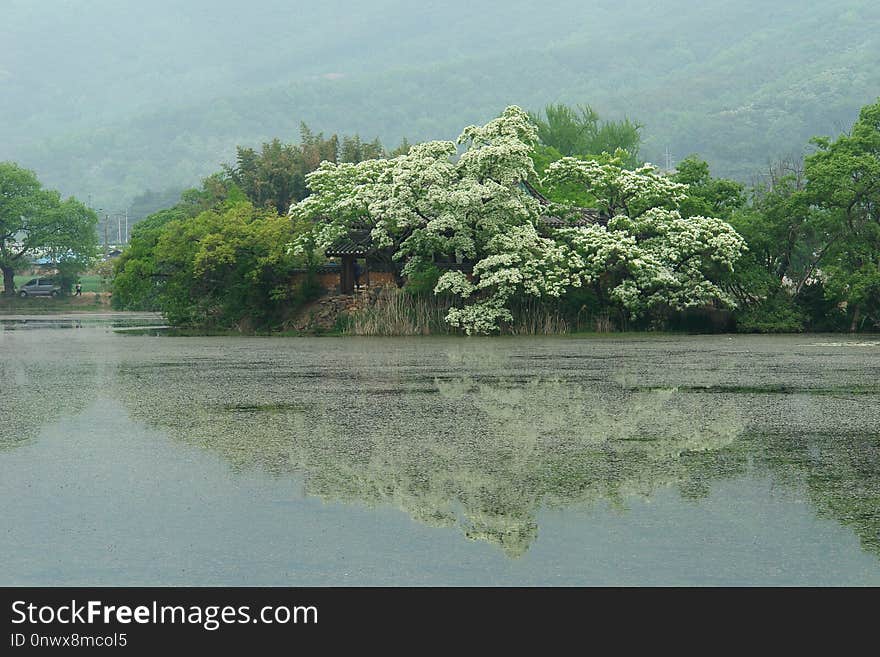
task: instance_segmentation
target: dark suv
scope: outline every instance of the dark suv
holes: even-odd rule
[[[61,290],[60,286],[56,284],[53,279],[43,278],[39,278],[30,280],[19,288],[18,295],[23,298],[30,296],[48,296],[55,297],[59,295]]]

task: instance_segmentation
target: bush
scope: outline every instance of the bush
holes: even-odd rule
[[[409,294],[419,297],[427,297],[433,295],[433,291],[441,274],[440,270],[434,264],[427,264],[409,274],[404,288]]]
[[[792,296],[782,289],[778,289],[773,295],[735,315],[737,332],[768,333],[788,333],[803,332],[807,319],[804,313]]]
[[[797,298],[797,302],[805,317],[807,330],[819,332],[848,330],[847,313],[840,309],[836,301],[828,298],[824,285],[820,280],[802,288]]]
[[[667,322],[666,328],[671,331],[679,331],[702,334],[723,333],[735,331],[737,325],[733,315],[730,311],[709,307],[693,308],[671,314]]]
[[[294,291],[291,298],[291,306],[297,308],[317,299],[323,295],[324,290],[319,281],[314,271],[310,269],[302,282]]]

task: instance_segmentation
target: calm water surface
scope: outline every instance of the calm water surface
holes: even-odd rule
[[[132,317],[0,319],[0,585],[70,585],[655,584],[880,584],[880,339],[842,336],[705,336],[565,339],[414,339],[174,338],[128,330],[156,319]]]

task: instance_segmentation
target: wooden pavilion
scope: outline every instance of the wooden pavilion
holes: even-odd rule
[[[347,235],[339,239],[324,252],[327,257],[338,257],[340,261],[340,283],[339,290],[341,294],[352,294],[355,289],[355,266],[358,259],[363,258],[366,264],[363,274],[366,284],[369,285],[369,258],[374,252],[370,230],[357,229],[349,231]]]

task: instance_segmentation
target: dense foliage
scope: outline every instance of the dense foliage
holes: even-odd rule
[[[544,116],[530,112],[529,118],[537,128],[538,137],[542,145],[555,150],[561,156],[598,156],[604,153],[614,153],[619,149],[626,152],[627,164],[634,165],[638,163],[642,125],[627,119],[620,121],[601,121],[597,112],[591,106],[579,106],[575,108],[560,103],[546,106],[544,110]]]
[[[751,187],[711,175],[708,164],[694,155],[683,160],[672,173],[647,164],[632,165],[631,154],[615,141],[613,154],[565,156],[541,139],[541,126],[519,107],[510,107],[493,122],[464,129],[457,141],[426,142],[390,152],[354,137],[340,142],[306,132],[301,146],[267,143],[261,152],[240,149],[237,163],[206,179],[200,189],[186,191],[176,207],[154,215],[135,231],[132,247],[119,262],[114,303],[123,308],[160,308],[177,322],[195,324],[273,326],[295,304],[316,291],[290,290],[289,275],[295,266],[313,271],[326,247],[353,228],[370,228],[374,242],[414,295],[442,295],[448,325],[472,334],[511,330],[522,313],[553,312],[563,319],[553,326],[580,326],[584,315],[602,327],[720,329],[734,327],[746,331],[859,330],[880,327],[880,301],[878,193],[880,186],[880,105],[865,106],[852,131],[836,139],[814,139],[815,152],[803,161],[793,158],[776,163]],[[278,218],[278,204],[289,199],[289,220]],[[557,106],[550,114],[579,116]]]
[[[286,309],[317,294],[312,278],[297,290],[286,289],[291,269],[298,265],[313,269],[317,263],[313,249],[301,257],[289,257],[287,246],[294,238],[288,219],[280,219],[279,207],[286,213],[290,204],[308,196],[304,177],[324,162],[358,162],[366,158],[386,157],[386,148],[376,140],[368,143],[359,137],[316,134],[303,124],[299,144],[286,144],[277,139],[262,145],[260,151],[239,146],[235,163],[204,179],[201,186],[181,192],[178,202],[151,214],[133,227],[130,246],[115,264],[113,306],[122,310],[161,310],[175,323],[195,325],[265,327],[277,325]],[[406,153],[410,146],[405,142],[391,153]],[[195,253],[197,243],[207,244],[206,251]],[[148,202],[162,197],[156,194],[145,197]],[[214,260],[222,255],[222,272]]]
[[[880,144],[880,105],[879,101],[863,108],[851,131],[835,139],[820,138],[813,140],[817,150],[802,161],[786,160],[771,167],[765,182],[754,189],[752,203],[732,216],[731,222],[749,242],[750,254],[735,285],[737,294],[745,311],[741,328],[759,330],[855,330],[880,327]]]
[[[118,263],[114,287],[114,305],[123,308],[160,308],[171,323],[184,326],[262,328],[279,324],[295,292],[289,285],[291,271],[299,262],[288,253],[287,246],[293,237],[289,221],[273,212],[258,209],[234,189],[226,202],[218,208],[204,211],[191,218],[174,209],[157,215],[138,226],[132,247]]]
[[[135,226],[132,230],[130,245],[115,263],[112,301],[114,308],[128,310],[157,310],[161,308],[160,294],[164,278],[156,259],[156,248],[164,227],[173,220],[185,220],[188,216],[182,207],[176,207],[157,212]]]
[[[314,194],[290,209],[291,217],[316,222],[317,243],[326,246],[355,223],[371,225],[375,243],[393,250],[394,258],[405,263],[403,274],[423,271],[438,259],[473,262],[472,276],[455,269],[441,275],[434,292],[454,295],[460,300],[449,312],[447,321],[469,333],[491,333],[513,320],[511,305],[526,298],[558,299],[575,289],[589,287],[595,290],[598,308],[610,307],[632,318],[648,316],[659,321],[670,311],[733,301],[716,282],[730,270],[745,246],[741,238],[724,221],[695,215],[684,220],[678,206],[687,198],[686,185],[674,182],[649,165],[628,171],[619,159],[606,158],[606,163],[567,157],[550,164],[545,184],[582,185],[583,191],[609,220],[605,223],[551,230],[541,220],[542,206],[521,184],[535,175],[532,157],[540,132],[519,107],[509,107],[499,118],[483,126],[466,128],[457,141],[466,148],[456,159],[456,143],[429,142],[413,147],[408,154],[389,160],[374,160],[355,165],[324,164],[307,179]]]

